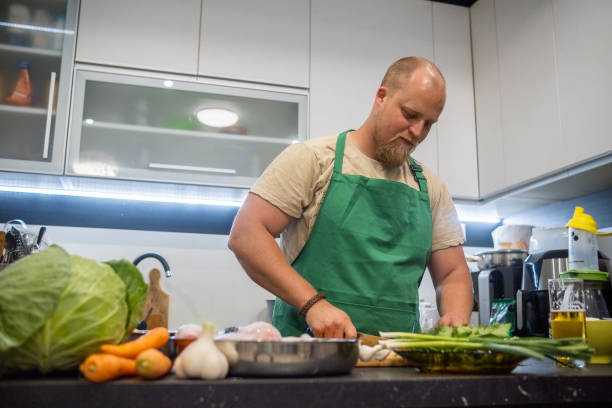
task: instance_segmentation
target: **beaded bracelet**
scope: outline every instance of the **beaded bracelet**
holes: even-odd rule
[[[320,300],[326,298],[325,294],[321,292],[320,292],[316,294],[305,303],[299,311],[300,315],[304,316],[305,317],[307,312],[309,311],[312,306]]]

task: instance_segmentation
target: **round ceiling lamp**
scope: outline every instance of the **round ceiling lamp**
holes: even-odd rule
[[[226,109],[218,108],[207,108],[199,111],[196,114],[199,121],[204,124],[213,127],[218,127],[220,128],[234,125],[238,120],[238,116],[236,113]]]

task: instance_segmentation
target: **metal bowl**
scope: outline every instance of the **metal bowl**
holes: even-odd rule
[[[350,372],[357,362],[359,355],[359,347],[356,339],[311,339],[313,340],[291,342],[283,341],[253,341],[219,340],[214,341],[218,346],[230,348],[230,351],[235,351],[234,358],[230,358],[229,374],[235,376],[312,376],[345,374]]]

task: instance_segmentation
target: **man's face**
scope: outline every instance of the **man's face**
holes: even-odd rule
[[[384,87],[379,88],[377,95],[377,101],[379,108],[376,114],[374,137],[376,148],[376,159],[387,166],[397,167],[405,163],[408,157],[425,138],[433,125],[437,120],[443,108],[445,100],[445,87],[443,83],[434,81],[430,73],[424,70],[416,70],[409,79],[404,79],[398,89],[391,93]]]

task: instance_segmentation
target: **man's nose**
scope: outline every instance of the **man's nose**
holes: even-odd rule
[[[424,120],[417,120],[419,121],[414,121],[409,128],[412,134],[420,141],[423,136],[423,132],[425,125],[425,124]]]

